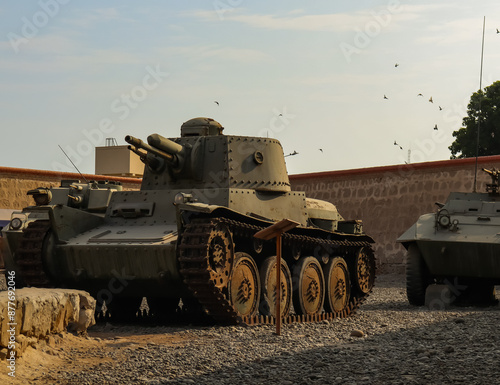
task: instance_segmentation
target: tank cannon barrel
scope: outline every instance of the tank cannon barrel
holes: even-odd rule
[[[172,162],[176,160],[176,155],[161,150],[157,148],[145,143],[140,139],[134,137],[130,135],[125,136],[125,141],[135,148],[136,150],[141,149],[145,150],[148,152],[158,156],[168,161]],[[133,152],[138,153],[137,150]]]
[[[166,152],[173,155],[182,155],[184,152],[184,147],[181,145],[173,141],[158,134],[151,134],[147,139],[148,143],[155,148]]]

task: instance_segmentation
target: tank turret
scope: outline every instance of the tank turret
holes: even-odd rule
[[[103,217],[82,217],[75,207],[43,204],[36,207],[37,212],[45,212],[44,220],[35,222],[22,236],[21,247],[13,251],[17,261],[29,261],[33,254],[25,249],[37,248],[36,257],[44,267],[43,273],[50,284],[81,288],[93,294],[99,303],[106,303],[112,318],[121,319],[135,316],[142,297],[146,297],[152,316],[163,318],[178,313],[179,303],[183,304],[183,313],[202,308],[218,321],[225,323],[263,323],[275,314],[276,243],[253,238],[255,233],[285,218],[299,222],[299,226],[284,235],[281,270],[282,278],[281,315],[290,322],[318,321],[351,315],[372,290],[375,277],[375,261],[371,245],[374,241],[363,232],[361,220],[344,220],[332,203],[309,198],[303,192],[291,190],[282,147],[277,139],[223,134],[223,127],[211,118],[194,118],[182,124],[180,137],[166,138],[159,134],[148,135],[147,142],[129,135],[125,138],[131,151],[137,154],[146,165],[140,191],[117,191],[112,194]],[[34,235],[43,242],[35,246],[28,244]],[[78,225],[67,218],[78,218]]]

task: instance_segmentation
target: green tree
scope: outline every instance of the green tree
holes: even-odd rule
[[[449,148],[451,151],[451,159],[474,157],[476,156],[476,148],[478,124],[480,118],[478,156],[500,155],[500,81],[497,81],[484,89],[484,91],[480,90],[472,94],[468,107],[467,115],[463,120],[463,127],[451,134],[456,138]]]

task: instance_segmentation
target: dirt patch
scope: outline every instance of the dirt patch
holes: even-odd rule
[[[130,350],[140,350],[146,345],[182,346],[188,341],[197,338],[184,329],[166,328],[150,328],[138,326],[122,326],[116,327],[108,325],[97,325],[89,329],[87,336],[78,336],[68,333],[62,333],[38,342],[34,347],[28,347],[22,356],[16,360],[15,369],[15,377],[9,376],[8,361],[0,361],[0,383],[5,383],[17,385],[32,383],[44,384],[53,382],[62,368],[66,371],[70,370],[76,372],[101,365],[106,362],[111,362],[117,365],[125,359],[124,355],[119,353],[125,349]],[[116,359],[112,360],[109,356],[110,351],[115,352]]]

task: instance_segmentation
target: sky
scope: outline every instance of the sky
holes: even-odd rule
[[[1,137],[0,166],[60,171],[74,171],[63,150],[82,173],[94,173],[94,146],[105,146],[107,138],[114,138],[119,145],[125,144],[124,137],[129,134],[145,140],[151,132],[170,137],[179,136],[181,123],[195,117],[210,117],[221,123],[227,135],[266,136],[280,140],[285,154],[299,153],[286,158],[289,174],[352,169],[449,159],[452,132],[460,128],[471,94],[479,89],[483,22],[486,18],[482,88],[500,79],[500,3],[496,0],[469,1],[361,0],[356,2],[280,0],[141,1],[51,0],[2,0],[0,4],[0,123]]]

